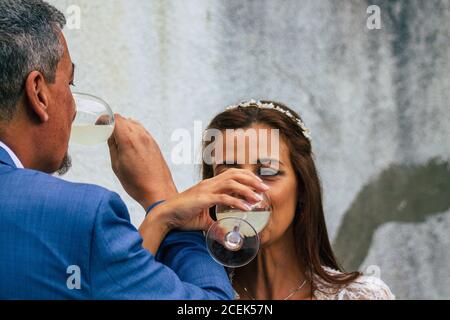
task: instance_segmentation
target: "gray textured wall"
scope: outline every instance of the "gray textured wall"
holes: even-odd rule
[[[450,1],[404,1],[260,0],[256,1],[232,0],[145,1],[141,0],[52,0],[51,2],[64,11],[73,3],[81,8],[81,29],[66,31],[73,59],[78,64],[76,82],[79,90],[96,94],[108,100],[116,111],[140,119],[159,141],[168,160],[175,144],[170,138],[174,129],[181,128],[192,130],[195,119],[207,122],[227,105],[248,98],[269,98],[287,103],[300,112],[313,133],[314,149],[324,188],[326,216],[337,253],[346,267],[376,270],[399,298],[450,298],[450,106],[449,49]],[[100,184],[121,193],[129,206],[133,221],[137,225],[143,220],[143,212],[123,191],[110,170],[107,147],[83,148],[73,146],[71,151],[74,158],[74,167],[67,179]],[[175,165],[170,165],[181,190],[198,180],[198,170],[191,165]],[[375,3],[381,7],[382,30],[366,29],[367,6]]]

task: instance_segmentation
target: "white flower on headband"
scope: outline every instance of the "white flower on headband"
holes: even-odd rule
[[[304,136],[311,142],[311,133],[309,129],[305,125],[302,120],[296,117],[289,111],[279,106],[276,106],[272,103],[267,104],[260,101],[251,100],[249,101],[245,101],[237,105],[233,105],[226,108],[226,110],[233,110],[239,108],[256,107],[262,109],[266,109],[275,110],[285,115],[296,123],[300,127],[302,131]]]

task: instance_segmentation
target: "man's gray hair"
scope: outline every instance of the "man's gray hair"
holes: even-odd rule
[[[64,28],[66,21],[64,14],[51,5],[41,0],[0,0],[0,120],[11,120],[15,114],[18,102],[23,94],[26,78],[34,70],[41,72],[48,83],[54,83],[57,66],[64,52],[64,48],[59,38],[60,31]]]

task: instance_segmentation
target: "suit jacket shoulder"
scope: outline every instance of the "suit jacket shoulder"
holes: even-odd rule
[[[124,203],[117,194],[97,186],[67,182],[48,175],[30,170],[18,170],[0,163],[0,299],[192,299],[226,299],[232,297],[232,289],[223,268],[213,261],[207,252],[203,235],[197,232],[174,232],[168,235],[159,250],[160,254],[159,260],[142,247],[142,239],[135,227],[131,224],[128,211]]]
[[[0,289],[0,298],[9,298],[26,299],[35,297],[52,299],[65,298],[87,298],[90,294],[89,281],[91,248],[95,225],[99,209],[106,199],[114,198],[123,205],[124,214],[128,216],[128,211],[118,195],[98,186],[68,182],[43,173],[31,170],[17,169],[3,166],[0,170],[0,246],[0,281],[2,285]],[[66,282],[74,265],[84,276],[83,290],[69,290]]]

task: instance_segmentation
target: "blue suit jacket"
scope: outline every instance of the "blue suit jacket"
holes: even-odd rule
[[[173,232],[165,239],[156,257],[142,247],[142,238],[130,222],[128,210],[118,195],[98,186],[70,183],[43,173],[24,169],[17,169],[6,151],[0,147],[0,299],[202,299],[232,299],[233,291],[224,269],[213,261],[207,253],[202,233],[193,232]],[[82,286],[77,290],[77,278]]]

